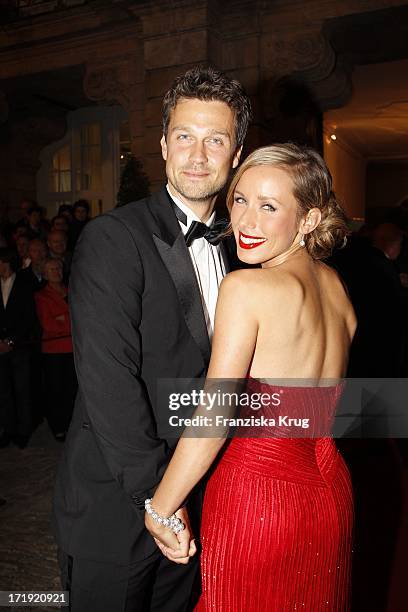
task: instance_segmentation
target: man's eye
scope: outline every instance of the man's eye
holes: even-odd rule
[[[177,136],[177,140],[186,140],[190,137],[186,134],[180,134]]]
[[[220,138],[214,137],[209,140],[210,143],[218,145],[223,145],[223,140]]]

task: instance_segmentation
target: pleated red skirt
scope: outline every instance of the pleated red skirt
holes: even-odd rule
[[[232,440],[207,485],[202,518],[202,594],[196,610],[202,612],[266,612],[319,611],[345,612],[349,609],[353,519],[352,489],[347,468],[332,438],[283,438],[261,437]],[[333,416],[340,390],[336,387],[312,389],[285,388],[285,409],[306,410],[316,418]]]

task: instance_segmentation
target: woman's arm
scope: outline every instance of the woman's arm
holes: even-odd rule
[[[251,288],[251,271],[243,270],[229,274],[221,284],[217,305],[211,359],[206,381],[213,379],[241,379],[246,378],[254,351],[258,329],[254,306],[255,296]],[[225,441],[225,437],[194,438],[182,437],[179,441],[171,461],[152,500],[151,505],[160,516],[168,517],[178,509],[194,487],[209,469]],[[159,525],[146,513],[146,525],[151,534],[165,546],[181,553],[188,553],[186,546],[186,538],[190,539],[185,530],[176,536],[168,529]],[[181,539],[184,546],[179,546]]]
[[[71,334],[68,307],[66,309],[66,313],[61,312],[57,317],[53,311],[54,304],[39,292],[35,296],[37,314],[43,333],[43,340],[48,338],[69,337]]]

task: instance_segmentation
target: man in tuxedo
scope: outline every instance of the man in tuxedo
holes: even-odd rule
[[[187,527],[179,535],[179,558],[175,562],[163,556],[144,526],[145,500],[151,497],[170,459],[176,440],[159,438],[160,424],[170,416],[159,405],[157,387],[159,379],[203,377],[208,367],[218,285],[229,268],[217,239],[213,210],[218,192],[225,186],[230,170],[237,166],[250,117],[250,104],[239,83],[210,68],[193,68],[174,82],[163,101],[163,134],[161,146],[168,182],[159,193],[96,218],[83,230],[74,254],[70,289],[75,359],[79,383],[79,392],[57,479],[54,510],[64,587],[70,589],[72,612],[177,611],[189,610],[192,587],[198,568],[198,556],[189,556],[192,550],[188,513],[197,504],[193,498],[177,514]]]
[[[25,280],[31,287],[33,292],[40,290],[45,286],[46,281],[43,275],[43,270],[47,255],[47,248],[45,242],[39,238],[35,238],[29,241],[28,252],[30,260],[30,264],[23,269],[22,274]]]
[[[30,359],[30,343],[38,330],[33,294],[29,285],[24,279],[22,272],[17,272],[18,266],[18,257],[10,248],[0,248],[0,282],[1,286],[0,305],[0,447],[7,446],[11,440],[21,448],[25,447],[29,439],[32,428],[31,370]]]

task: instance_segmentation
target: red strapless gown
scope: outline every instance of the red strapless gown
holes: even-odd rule
[[[349,608],[353,514],[352,490],[348,470],[331,437],[307,438],[292,438],[280,429],[277,437],[233,438],[206,487],[202,521],[202,594],[196,610],[200,612],[321,612],[346,612]],[[304,435],[314,436],[317,430],[329,431],[342,386],[312,388],[288,387],[281,389],[249,379],[250,390],[271,393],[282,390],[282,405],[275,412],[310,417],[310,427]],[[261,436],[274,436],[273,428]]]

